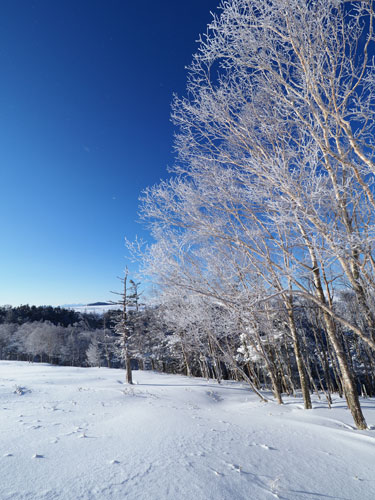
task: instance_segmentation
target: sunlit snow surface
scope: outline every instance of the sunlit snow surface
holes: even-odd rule
[[[314,398],[314,410],[304,412],[300,399],[286,398],[282,407],[272,402],[262,403],[243,385],[236,383],[217,384],[199,379],[145,372],[134,372],[135,386],[124,385],[124,371],[92,368],[86,369],[1,361],[0,369],[0,500],[69,499],[142,499],[153,500],[166,499],[207,500],[318,499],[375,500],[375,399],[363,400],[363,407],[368,423],[374,430],[358,431],[353,429],[352,420],[343,400],[335,398],[334,409],[328,410],[324,401]]]

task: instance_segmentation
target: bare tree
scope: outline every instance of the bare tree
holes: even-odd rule
[[[121,293],[117,292],[113,292],[121,297],[118,302],[113,302],[121,307],[121,311],[116,320],[114,330],[119,335],[118,344],[120,353],[120,357],[124,360],[126,369],[126,382],[129,384],[133,384],[132,377],[131,355],[130,348],[130,339],[131,333],[129,317],[129,307],[131,300],[129,297],[128,282],[128,269],[126,266],[124,273],[124,278],[119,278],[123,285],[123,290]]]

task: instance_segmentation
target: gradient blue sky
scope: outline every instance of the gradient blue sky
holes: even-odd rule
[[[190,63],[199,33],[204,31],[219,0],[145,0],[141,3],[121,0],[2,0],[0,7],[0,160],[1,182],[0,211],[1,228],[0,245],[0,305],[84,303],[111,298],[110,290],[119,289],[117,277],[127,263],[124,237],[148,236],[136,221],[138,200],[141,190],[167,176],[166,167],[172,164],[173,127],[169,120],[172,92],[184,93],[186,78],[185,66]]]

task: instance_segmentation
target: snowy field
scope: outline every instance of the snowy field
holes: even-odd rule
[[[235,383],[218,384],[199,379],[145,372],[134,372],[135,385],[131,387],[124,385],[124,371],[92,368],[86,369],[0,361],[0,500],[78,499],[217,500],[308,499],[375,500],[375,399],[363,401],[364,412],[371,430],[357,431],[353,429],[351,416],[342,400],[336,398],[333,410],[328,410],[324,401],[314,400],[314,410],[303,411],[301,400],[288,397],[282,407],[272,402],[262,403],[243,385]]]

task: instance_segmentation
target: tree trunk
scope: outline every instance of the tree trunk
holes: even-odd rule
[[[126,367],[126,382],[129,384],[133,384],[132,376],[131,359],[128,353],[126,353],[126,359],[125,357]]]
[[[360,406],[358,395],[353,376],[351,372],[342,346],[337,336],[336,329],[332,318],[327,311],[323,309],[323,316],[328,336],[336,354],[341,374],[341,380],[348,407],[352,414],[356,427],[361,430],[367,429],[367,425]],[[309,251],[312,267],[312,275],[316,291],[316,295],[323,306],[327,303],[321,280],[319,263],[314,250],[303,228],[300,229],[303,235]]]
[[[297,366],[304,403],[304,409],[312,409],[311,399],[310,394],[309,387],[306,375],[303,359],[301,352],[300,343],[295,323],[294,315],[293,310],[290,303],[288,303],[287,308],[289,328],[293,339],[293,344],[294,350]]]
[[[336,354],[341,374],[341,380],[346,400],[354,421],[357,428],[361,430],[367,429],[367,425],[360,406],[358,395],[354,379],[349,367],[347,359],[341,343],[338,339],[335,326],[331,317],[327,312],[323,311],[323,316],[325,323],[328,336]],[[315,265],[313,271],[316,290],[320,300],[325,304],[325,296],[320,281],[319,268]]]

